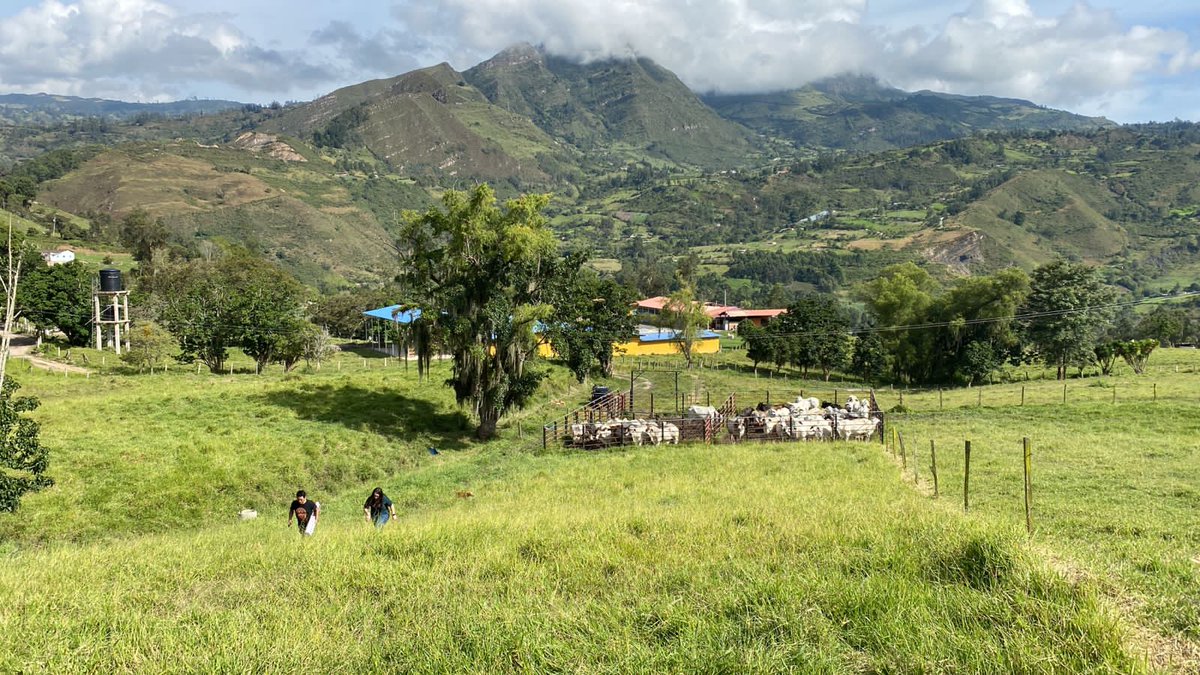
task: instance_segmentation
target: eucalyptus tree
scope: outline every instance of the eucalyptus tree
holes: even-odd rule
[[[553,307],[547,302],[558,270],[557,242],[541,212],[549,200],[549,195],[525,195],[499,205],[491,188],[484,183],[469,192],[447,191],[440,204],[422,213],[406,212],[398,245],[402,261],[401,277],[407,308],[421,311],[412,323],[410,339],[417,353],[419,370],[426,373],[436,349],[446,349],[454,367],[449,382],[460,405],[468,406],[480,421],[475,435],[483,440],[492,437],[503,414],[520,407],[535,393],[546,372],[531,368],[539,340],[534,328],[550,319]]]

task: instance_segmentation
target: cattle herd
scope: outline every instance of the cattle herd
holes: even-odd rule
[[[615,445],[634,445],[672,443],[683,441],[715,441],[738,442],[746,440],[870,440],[880,429],[883,415],[872,408],[872,401],[849,396],[842,406],[825,403],[816,398],[803,398],[781,405],[760,404],[739,413],[710,406],[691,405],[681,415],[651,419],[627,419],[622,417],[567,425],[565,441],[570,446],[594,449]],[[720,434],[722,427],[728,434]]]

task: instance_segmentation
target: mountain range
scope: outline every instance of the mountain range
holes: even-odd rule
[[[134,106],[100,124],[80,111],[94,109],[56,97],[31,97],[26,111],[57,109],[55,118],[32,129],[0,129],[0,154],[16,163],[11,173],[36,173],[42,206],[93,220],[144,208],[167,225],[183,249],[205,240],[238,242],[281,262],[308,283],[327,288],[389,279],[390,243],[401,210],[426,208],[445,189],[489,180],[503,196],[532,190],[552,192],[551,221],[569,245],[587,247],[603,266],[697,253],[705,272],[721,277],[736,269],[743,253],[807,251],[867,270],[900,258],[924,260],[955,274],[1007,264],[1031,265],[1059,254],[1107,264],[1122,254],[1135,261],[1161,254],[1161,228],[1132,227],[1129,213],[1189,228],[1190,191],[1160,164],[1190,176],[1195,153],[1172,126],[1130,128],[1013,99],[899,91],[867,77],[849,75],[816,82],[796,90],[755,95],[697,95],[668,70],[644,57],[579,63],[519,44],[461,73],[445,63],[343,88],[307,103],[264,107],[217,101],[220,112],[146,115]],[[79,155],[57,171],[28,172],[50,149]],[[1152,187],[1138,183],[1142,174],[1159,177]]]

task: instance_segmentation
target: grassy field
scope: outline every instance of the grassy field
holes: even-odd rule
[[[393,360],[348,354],[317,372],[250,374],[235,361],[235,376],[218,376],[178,367],[166,373],[129,375],[107,357],[89,378],[15,370],[27,393],[35,394],[57,486],[27,498],[20,511],[0,521],[0,671],[389,670],[393,671],[954,672],[1107,672],[1195,668],[1200,580],[1194,519],[1198,429],[1196,351],[1168,350],[1152,357],[1152,376],[1071,380],[1064,406],[1059,383],[1034,379],[961,391],[905,393],[906,413],[889,419],[919,455],[917,484],[879,444],[797,444],[646,447],[602,453],[542,452],[534,430],[541,421],[576,406],[588,391],[558,370],[530,409],[518,413],[492,444],[478,444],[442,382],[448,372],[441,362],[427,384]],[[754,376],[742,352],[730,351],[681,376],[681,389],[696,396],[723,390],[790,400],[800,390],[826,398],[863,388],[848,383]],[[284,528],[286,504],[299,486],[324,503],[321,531],[309,541]],[[378,484],[396,500],[400,519],[381,533],[362,522],[360,501]],[[1023,533],[1020,436],[1034,438],[1034,535]],[[670,399],[674,374],[649,370],[635,377],[636,390]],[[962,440],[973,440],[970,514],[962,515]],[[940,497],[931,498],[928,440],[937,441]],[[612,386],[628,386],[628,361],[621,360]],[[884,407],[897,406],[900,391],[879,391]],[[241,508],[258,508],[259,520],[237,522]],[[1157,400],[1137,395],[1157,383]]]

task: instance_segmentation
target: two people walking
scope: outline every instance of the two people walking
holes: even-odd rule
[[[320,510],[320,504],[308,499],[305,490],[298,490],[288,512],[288,528],[295,517],[301,536],[309,536],[313,534]],[[363,506],[364,516],[368,523],[374,523],[377,528],[381,528],[392,518],[396,516],[392,501],[385,495],[380,487],[376,487],[368,497]]]

